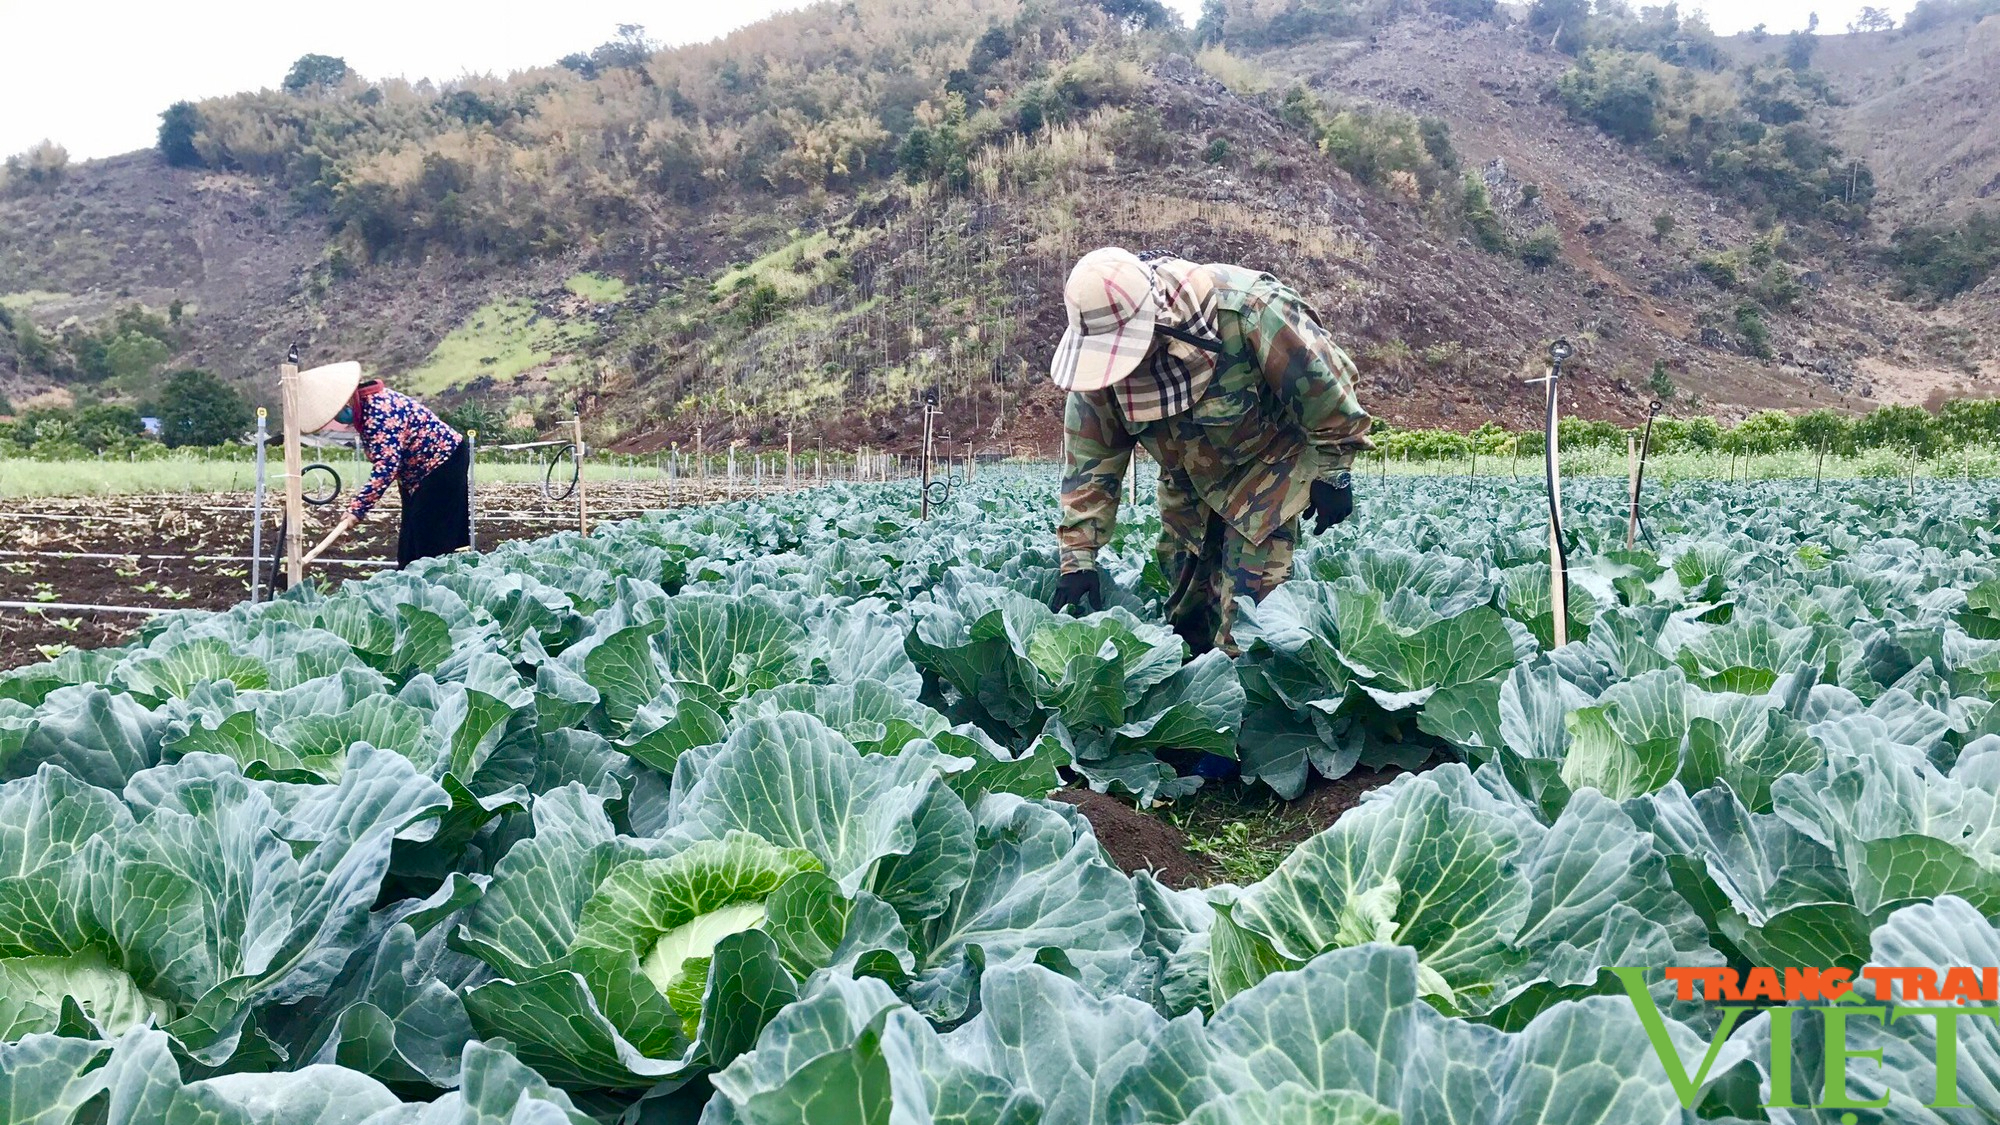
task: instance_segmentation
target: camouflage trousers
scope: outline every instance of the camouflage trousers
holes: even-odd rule
[[[1238,597],[1260,601],[1289,578],[1299,525],[1296,518],[1280,527],[1262,544],[1253,544],[1195,494],[1190,484],[1173,479],[1181,474],[1163,473],[1160,486],[1162,533],[1156,549],[1160,570],[1173,587],[1164,611],[1168,622],[1197,656],[1218,646],[1232,657],[1239,654],[1231,635]]]

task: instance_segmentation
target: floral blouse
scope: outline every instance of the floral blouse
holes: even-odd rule
[[[458,449],[463,437],[428,408],[408,396],[385,388],[363,400],[364,417],[360,418],[363,447],[373,467],[370,477],[351,503],[349,513],[357,520],[364,519],[385,493],[390,482],[399,478],[405,493],[416,490],[424,479]]]

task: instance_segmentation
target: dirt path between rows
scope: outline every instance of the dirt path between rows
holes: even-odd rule
[[[1076,807],[1090,822],[1102,847],[1115,865],[1129,874],[1148,870],[1167,887],[1182,889],[1255,881],[1301,843],[1336,823],[1373,791],[1393,781],[1403,772],[1392,768],[1383,771],[1359,770],[1334,781],[1316,777],[1299,800],[1284,803],[1267,789],[1230,784],[1206,786],[1190,798],[1161,809],[1141,811],[1122,799],[1080,787],[1060,791],[1052,799]]]

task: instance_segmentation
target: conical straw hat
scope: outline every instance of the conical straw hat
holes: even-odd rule
[[[331,422],[342,407],[347,404],[361,380],[361,367],[359,363],[350,361],[313,368],[298,374],[298,428],[301,433],[317,432]]]

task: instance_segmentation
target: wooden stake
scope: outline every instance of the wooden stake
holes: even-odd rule
[[[786,465],[786,486],[790,488],[796,486],[793,437],[792,431],[788,430],[786,434],[787,440]]]
[[[300,387],[298,382],[299,370],[295,364],[288,363],[281,366],[280,372],[285,466],[285,503],[287,534],[285,538],[286,565],[288,586],[295,587],[303,581],[302,540],[306,533],[302,487],[302,456],[298,416]]]

